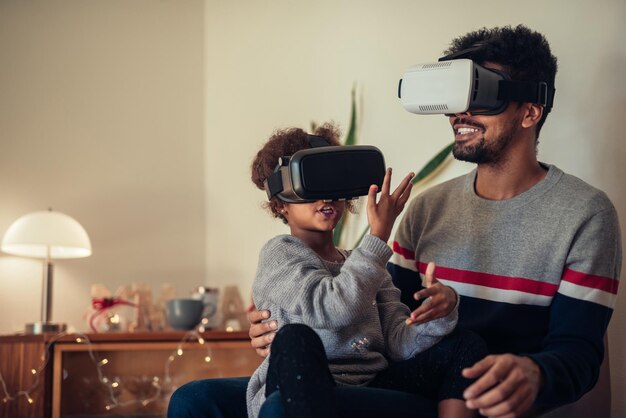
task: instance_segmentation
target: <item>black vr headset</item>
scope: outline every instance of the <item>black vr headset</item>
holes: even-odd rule
[[[291,156],[281,157],[272,175],[263,183],[269,200],[275,196],[282,201],[288,203],[305,203],[320,200],[345,200],[368,194],[369,188],[373,183],[381,187],[385,173],[385,165],[383,156],[380,150],[373,146],[332,146],[322,137],[309,135],[309,141],[311,148],[298,151]]]
[[[555,92],[554,87],[543,81],[514,81],[505,73],[486,68],[465,57],[482,48],[484,44],[478,43],[467,49],[442,57],[435,63],[420,64],[410,67],[399,82],[398,95],[404,108],[411,113],[422,114],[445,114],[449,116],[459,113],[470,112],[475,115],[495,115],[503,112],[510,101],[535,103],[544,107],[547,113],[552,109]]]

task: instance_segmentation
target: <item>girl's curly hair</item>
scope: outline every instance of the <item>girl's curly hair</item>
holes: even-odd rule
[[[251,165],[251,179],[258,189],[264,190],[264,182],[274,171],[280,157],[293,155],[297,151],[310,148],[309,139],[309,134],[302,129],[293,127],[275,131],[262,148],[258,151]],[[314,129],[313,134],[324,138],[331,144],[336,146],[341,145],[340,140],[341,133],[339,129],[331,123],[326,123]],[[274,217],[281,219],[283,223],[287,223],[286,219],[280,212],[283,203],[275,196],[263,205]],[[351,211],[353,206],[349,200],[346,207]]]

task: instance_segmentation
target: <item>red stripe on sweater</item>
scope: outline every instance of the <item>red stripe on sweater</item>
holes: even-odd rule
[[[415,253],[412,251],[408,249],[401,247],[399,243],[395,240],[393,243],[393,250],[394,252],[399,254],[403,257],[408,260],[415,260]]]
[[[555,295],[558,289],[558,285],[524,278],[513,277],[449,268],[440,266],[436,266],[435,276],[438,278],[449,281],[482,286],[499,289],[519,291],[532,294],[547,296],[551,297]],[[427,263],[419,262],[418,266],[420,273],[424,273],[426,269]]]
[[[565,269],[562,278],[562,280],[581,286],[600,290],[614,294],[617,294],[619,284],[618,280],[602,276],[593,275],[584,273],[569,269]]]

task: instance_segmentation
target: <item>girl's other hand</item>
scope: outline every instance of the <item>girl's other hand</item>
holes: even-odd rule
[[[435,276],[435,263],[429,262],[425,272],[425,284],[426,288],[414,294],[414,300],[424,300],[421,306],[412,312],[406,321],[407,325],[415,324],[421,324],[436,319],[447,316],[455,307],[457,303],[457,293],[450,287],[438,282]]]

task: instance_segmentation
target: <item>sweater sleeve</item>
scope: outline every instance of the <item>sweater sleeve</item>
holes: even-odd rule
[[[261,252],[258,271],[253,288],[253,296],[256,306],[261,309],[272,304],[295,316],[300,316],[305,323],[314,328],[339,328],[347,326],[360,319],[362,311],[370,306],[382,281],[386,277],[385,264],[391,255],[391,251],[387,244],[373,236],[367,234],[359,246],[348,257],[337,276],[332,276],[315,253],[299,239],[291,236],[280,236],[268,242]]]
[[[406,360],[431,347],[441,340],[441,338],[454,330],[458,319],[458,301],[453,311],[445,317],[430,321],[426,323],[417,325],[406,325],[405,321],[410,313],[408,307],[400,301],[400,290],[395,287],[389,277],[382,285],[377,295],[377,301],[383,333],[385,337],[386,351],[390,359],[394,361]]]
[[[537,362],[543,372],[544,384],[536,403],[541,406],[552,407],[577,400],[595,385],[604,353],[604,338],[616,298],[621,266],[621,252],[620,231],[616,211],[612,207],[597,213],[584,223],[577,233],[568,255],[566,264],[557,293],[552,301],[548,335],[545,339],[541,352],[527,355]]]

